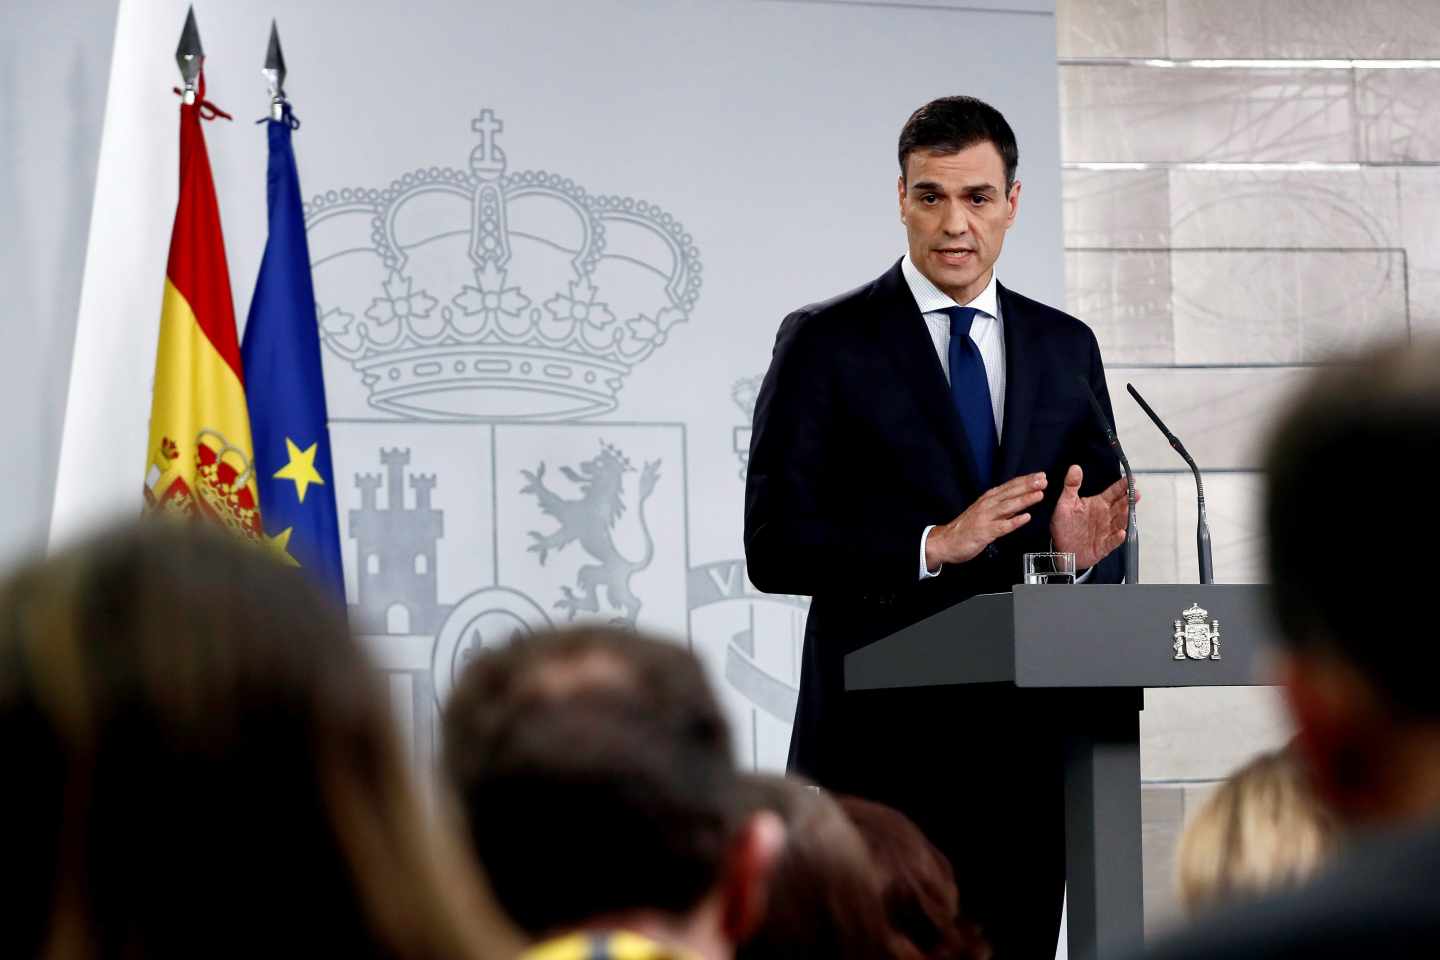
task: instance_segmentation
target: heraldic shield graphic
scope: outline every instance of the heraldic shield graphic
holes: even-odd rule
[[[1218,620],[1209,619],[1208,611],[1194,603],[1182,612],[1183,621],[1179,619],[1173,621],[1173,642],[1174,660],[1221,660],[1220,639],[1220,625]]]
[[[417,764],[428,765],[435,754],[436,709],[475,650],[537,627],[584,620],[635,625],[685,640],[709,663],[737,731],[742,760],[765,767],[783,765],[798,673],[797,603],[781,599],[776,648],[754,636],[775,618],[750,614],[751,605],[776,606],[746,592],[744,576],[718,593],[706,568],[689,569],[685,424],[615,418],[627,376],[685,328],[700,296],[700,263],[696,244],[672,215],[638,198],[593,195],[564,176],[539,170],[512,172],[499,139],[506,125],[486,108],[469,123],[477,139],[466,166],[418,168],[382,188],[332,189],[306,205],[337,477],[354,479],[339,489],[348,595],[354,620],[388,678],[394,709]],[[691,633],[694,619],[715,628]]]

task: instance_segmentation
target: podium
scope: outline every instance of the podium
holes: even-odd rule
[[[844,682],[848,691],[1009,683],[1021,688],[1064,690],[1072,711],[1064,721],[1067,902],[1070,958],[1091,960],[1137,946],[1143,939],[1140,795],[1139,716],[1144,688],[1255,685],[1263,682],[1259,662],[1272,630],[1267,587],[1258,585],[1138,585],[1015,586],[1012,593],[979,595],[847,655]]]

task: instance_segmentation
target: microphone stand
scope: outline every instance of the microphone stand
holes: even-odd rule
[[[1128,509],[1126,539],[1124,545],[1124,583],[1129,584],[1139,584],[1139,535],[1136,514],[1136,495],[1133,473],[1113,428],[1088,381],[1083,376],[1076,377],[1085,390],[1097,420],[1103,431],[1109,444],[1119,459],[1127,486],[1127,501]]]
[[[1197,549],[1200,584],[1210,584],[1214,583],[1210,533],[1208,529],[1205,496],[1201,474],[1194,460],[1176,436],[1171,433],[1155,412],[1134,387],[1127,383],[1127,390],[1164,435],[1169,443],[1181,456],[1192,470],[1197,488]]]
[[[1117,440],[1112,437],[1114,448],[1121,462],[1127,486],[1127,506],[1128,512],[1126,538],[1124,546],[1124,556],[1125,584],[1139,584],[1139,537],[1137,521],[1135,484],[1130,466]]]

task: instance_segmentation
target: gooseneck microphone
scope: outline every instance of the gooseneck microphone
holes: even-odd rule
[[[1169,430],[1156,413],[1132,385],[1127,382],[1127,390],[1166,438],[1169,443],[1181,456],[1192,470],[1197,488],[1197,548],[1200,584],[1210,584],[1214,582],[1210,534],[1208,528],[1202,477],[1197,465],[1179,439]]]
[[[1103,431],[1109,444],[1116,454],[1122,467],[1127,487],[1128,512],[1126,538],[1124,545],[1125,584],[1139,584],[1139,538],[1136,514],[1136,497],[1133,473],[1113,428],[1088,381],[1085,377],[1077,375],[1076,379],[1085,390],[1097,420]]]

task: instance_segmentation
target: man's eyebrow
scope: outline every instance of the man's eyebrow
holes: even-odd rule
[[[984,193],[998,193],[998,187],[987,182],[966,185],[957,192],[963,194]],[[918,181],[910,185],[908,189],[914,191],[945,193],[944,187],[938,182],[928,181]]]

